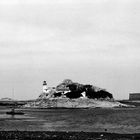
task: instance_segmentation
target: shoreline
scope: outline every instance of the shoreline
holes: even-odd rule
[[[126,134],[113,133],[101,132],[86,132],[80,131],[80,132],[62,131],[30,131],[0,131],[0,139],[5,140],[3,139],[7,140],[8,138],[8,140],[12,139],[12,140],[16,139],[20,139],[20,140],[24,139],[28,139],[28,140],[32,139],[36,139],[43,140],[41,139],[54,140],[54,139],[57,140],[90,140],[88,139],[92,140],[97,139],[103,140],[101,139],[110,140],[122,140],[120,139],[127,140],[139,140],[140,138],[140,133]]]

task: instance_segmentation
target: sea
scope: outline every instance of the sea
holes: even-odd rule
[[[100,132],[123,133],[140,133],[140,107],[132,108],[105,108],[83,109],[68,109],[62,108],[52,109],[39,109],[35,108],[33,109],[29,108],[19,109],[21,110],[26,114],[22,115],[8,115],[5,113],[11,109],[7,107],[0,107],[0,131],[73,131],[94,132]]]

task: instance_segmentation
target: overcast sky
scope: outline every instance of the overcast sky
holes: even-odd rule
[[[46,80],[49,86],[55,86],[65,79],[68,78],[84,84],[91,84],[106,89],[114,95],[115,99],[127,99],[130,92],[140,92],[140,7],[140,0],[0,0],[0,90],[0,98],[7,97],[13,97],[12,90],[14,87],[14,98],[19,99],[33,99],[38,97],[42,90],[42,81]]]

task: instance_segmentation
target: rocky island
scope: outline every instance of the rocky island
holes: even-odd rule
[[[43,91],[35,101],[29,102],[25,105],[24,106],[24,107],[35,108],[92,108],[103,107],[101,108],[110,107],[131,107],[128,105],[126,105],[119,102],[115,101],[112,94],[110,93],[105,89],[100,88],[89,84],[81,84],[73,81],[69,79],[65,79],[65,80],[55,87],[47,87],[47,84],[45,80],[43,83]]]

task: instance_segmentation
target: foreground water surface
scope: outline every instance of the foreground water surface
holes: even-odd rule
[[[7,113],[5,112],[11,110],[8,108],[1,107],[0,110],[0,130],[10,131],[14,130],[25,131],[74,131],[95,132],[103,132],[124,133],[140,133],[140,107],[134,108],[113,108],[103,109],[99,108],[91,109],[22,109],[25,113],[25,115],[14,115],[14,116],[5,114]]]

